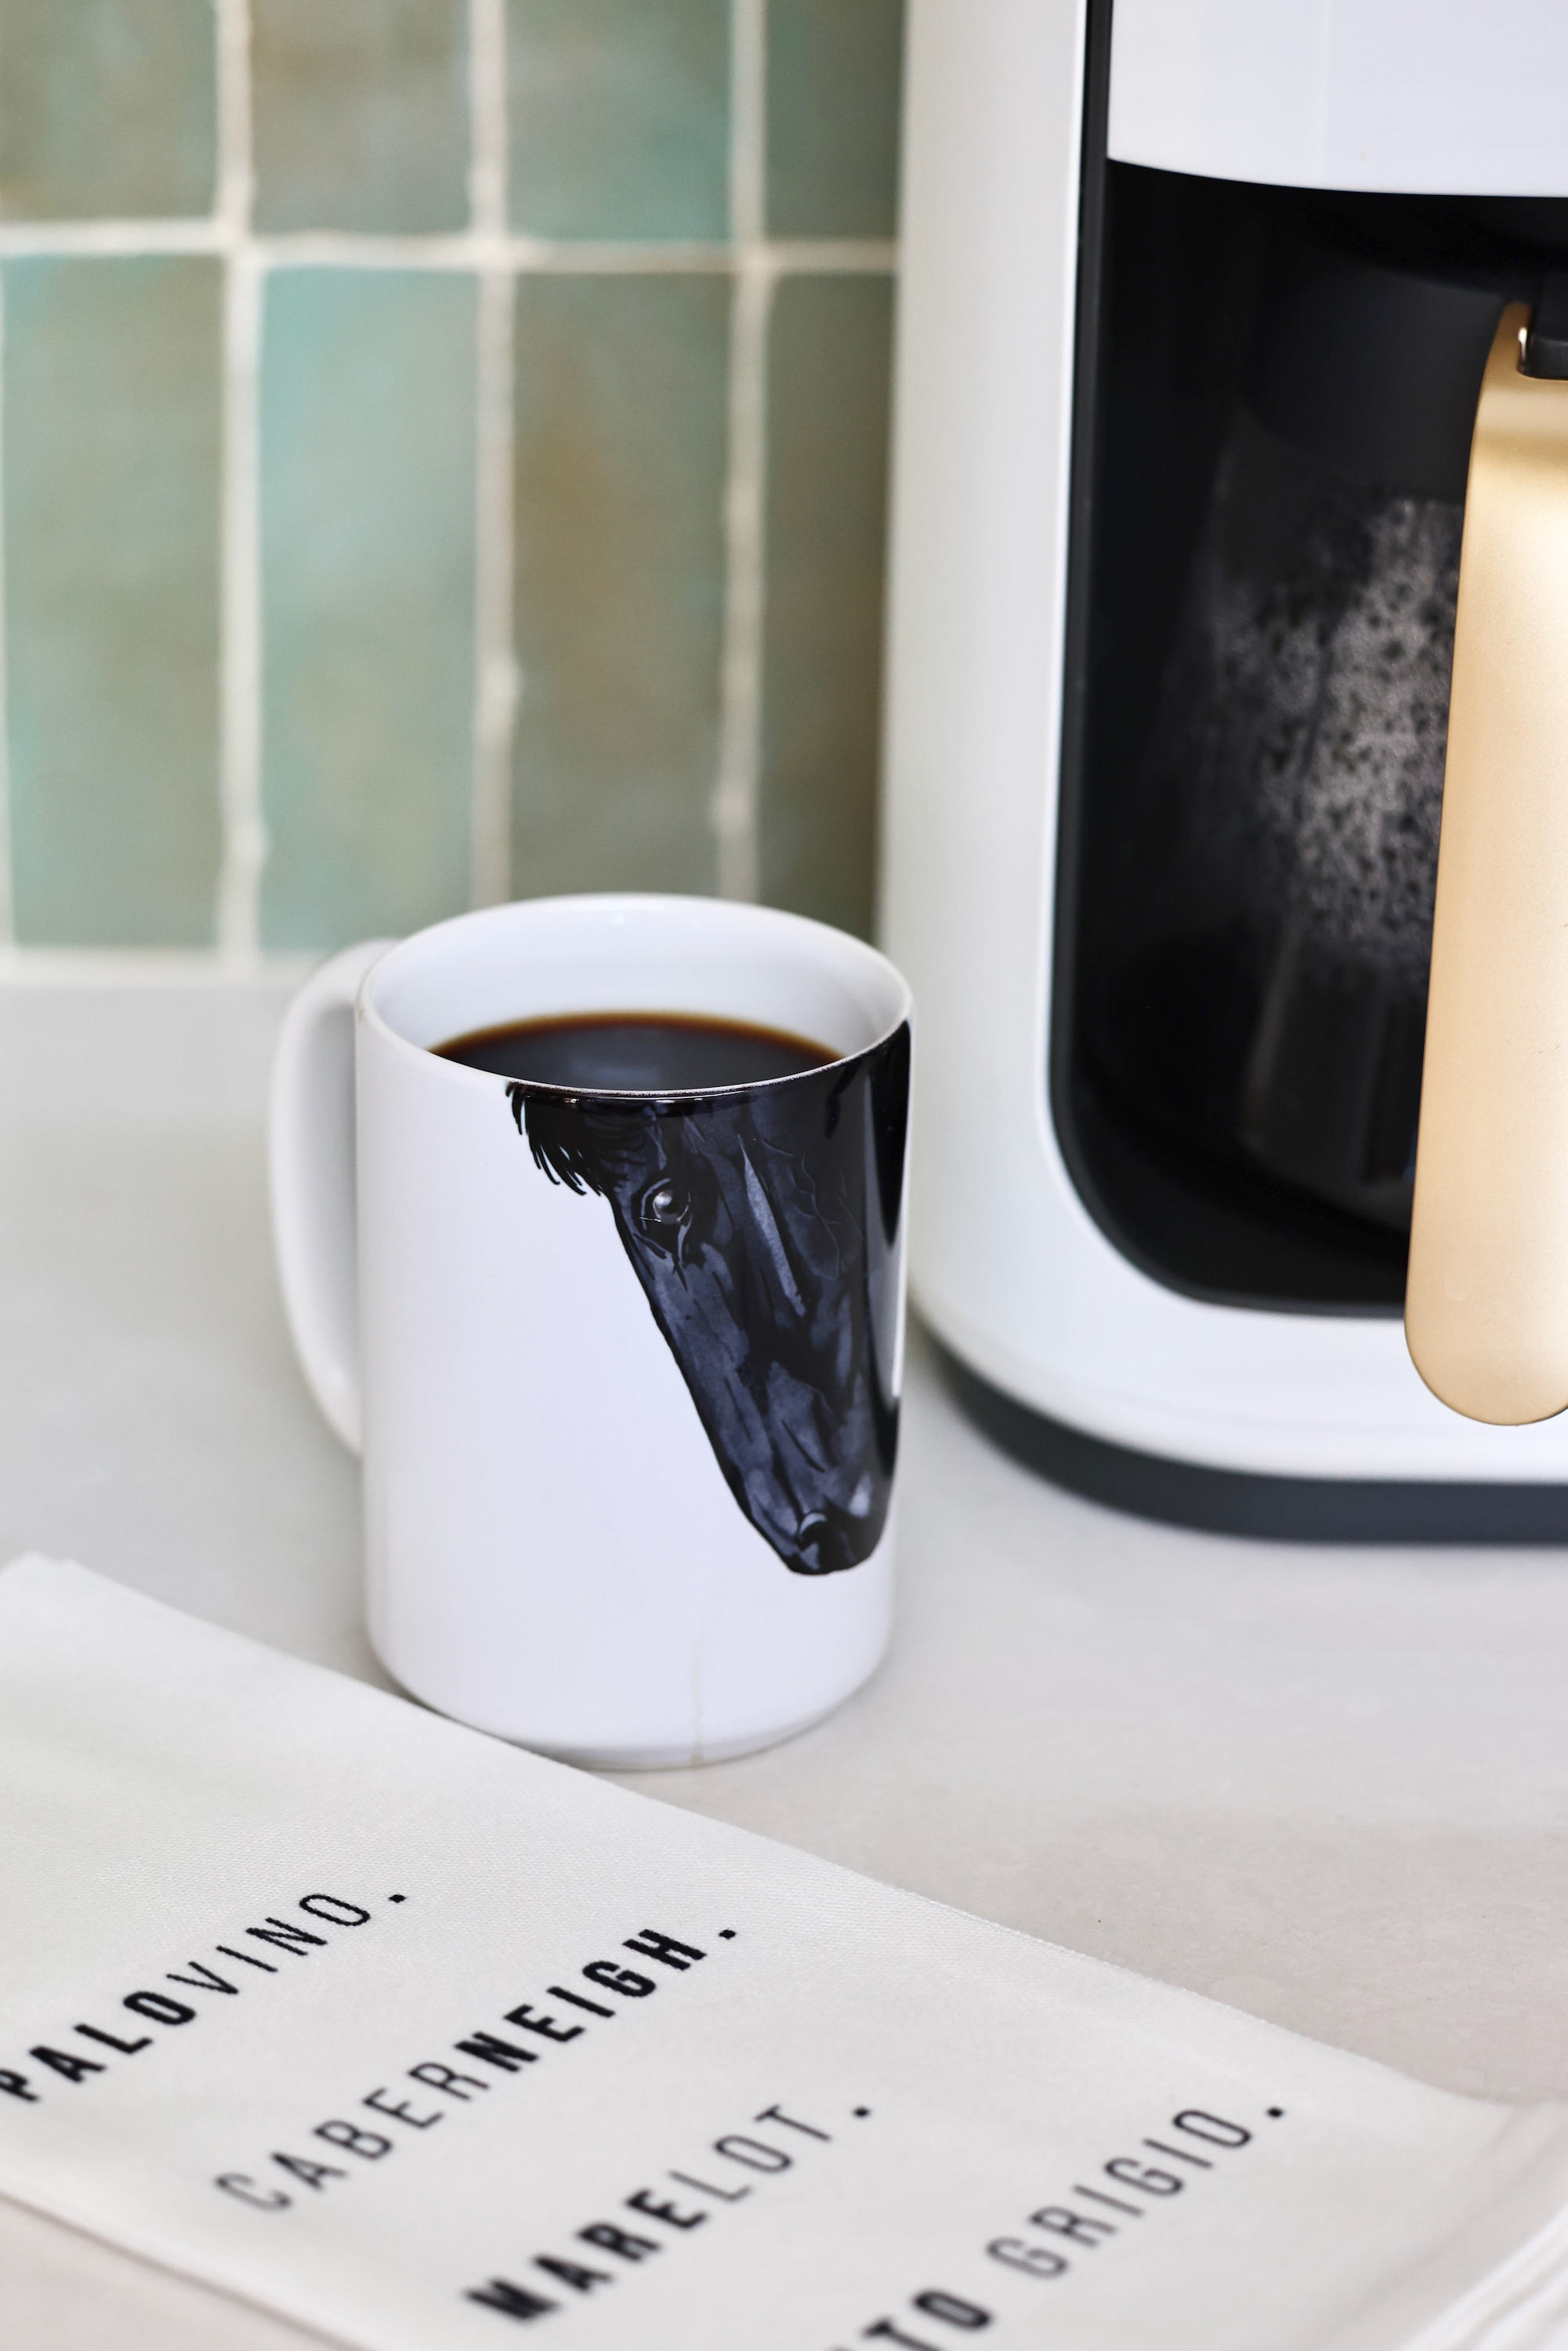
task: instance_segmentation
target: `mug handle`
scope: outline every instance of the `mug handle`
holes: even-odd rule
[[[384,939],[361,943],[333,956],[312,975],[289,1006],[280,1031],[273,1065],[268,1112],[268,1164],[274,1246],[287,1323],[305,1379],[328,1424],[350,1450],[361,1450],[362,1413],[360,1364],[354,1071],[354,1008],[364,976],[393,942]]]

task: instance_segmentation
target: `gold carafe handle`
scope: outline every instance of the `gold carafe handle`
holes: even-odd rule
[[[1484,373],[1470,459],[1462,543],[1406,1315],[1406,1342],[1419,1374],[1439,1399],[1470,1418],[1499,1425],[1537,1422],[1568,1407],[1568,382],[1521,371],[1529,308],[1505,308]]]

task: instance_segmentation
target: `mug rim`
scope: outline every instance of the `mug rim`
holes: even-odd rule
[[[413,1057],[420,1066],[434,1064],[455,1077],[521,1089],[524,1093],[565,1101],[630,1104],[695,1102],[784,1088],[850,1065],[886,1045],[903,1028],[913,1027],[914,994],[904,974],[881,950],[854,935],[809,916],[749,902],[676,893],[608,892],[547,893],[467,911],[420,929],[389,944],[364,971],[355,999],[356,1019],[401,1056]],[[378,987],[405,953],[436,940],[546,907],[588,918],[616,913],[675,912],[794,934],[804,941],[824,938],[894,985],[899,1000],[894,1013],[867,1042],[800,1071],[720,1086],[642,1089],[562,1085],[543,1081],[512,1079],[445,1058],[436,1048],[416,1044],[393,1027],[375,999]]]

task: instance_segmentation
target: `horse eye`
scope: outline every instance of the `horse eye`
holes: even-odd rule
[[[670,1184],[664,1183],[658,1186],[645,1196],[643,1211],[644,1221],[652,1225],[667,1228],[678,1227],[686,1217],[688,1203],[685,1196]]]

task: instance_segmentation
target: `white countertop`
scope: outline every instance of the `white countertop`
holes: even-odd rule
[[[764,1832],[910,1888],[1207,1993],[1451,2087],[1518,2099],[1568,2095],[1568,1555],[1544,1552],[1314,1550],[1184,1533],[1128,1520],[1057,1491],[997,1452],[953,1408],[926,1348],[913,1348],[901,1473],[902,1602],[894,1654],[872,1684],[828,1724],[766,1754],[704,1769],[627,1778],[647,1794]],[[125,987],[0,985],[0,1560],[29,1548],[68,1556],[193,1613],[379,1683],[360,1622],[356,1467],[320,1424],[294,1369],[269,1266],[261,1104],[283,987],[187,981]],[[12,2351],[282,2351],[297,2332],[0,2203],[0,2343]],[[17,1931],[26,1889],[5,1886],[0,1939]]]

